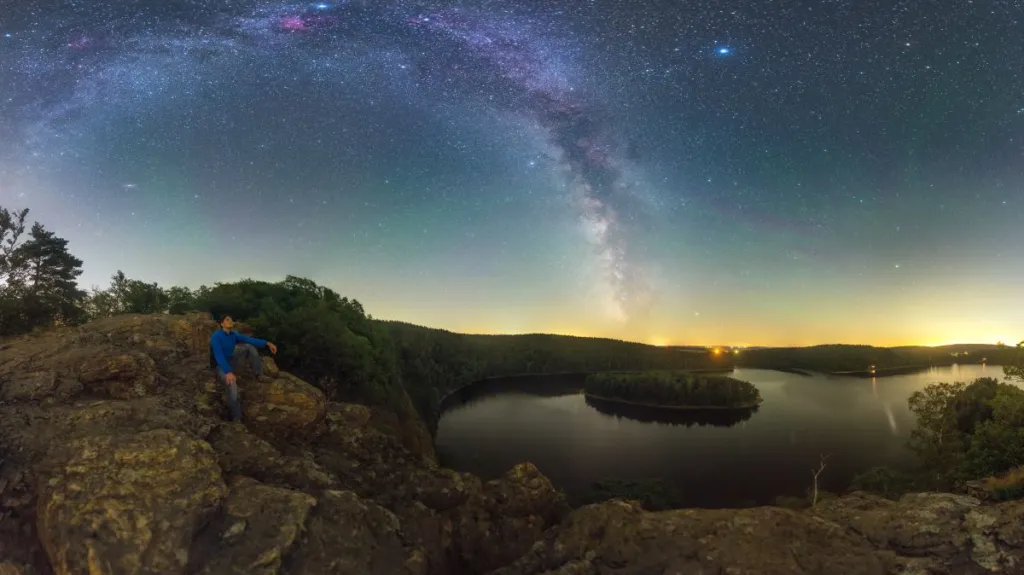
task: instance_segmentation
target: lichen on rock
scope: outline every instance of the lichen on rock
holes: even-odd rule
[[[323,420],[326,414],[326,398],[321,390],[287,373],[280,373],[273,381],[265,383],[253,380],[242,383],[243,411],[247,425],[265,433],[304,433],[310,431]]]
[[[53,452],[42,465],[38,505],[38,532],[55,572],[59,574],[97,573],[176,573],[182,571],[187,561],[189,547],[195,531],[218,507],[226,494],[226,488],[212,449],[206,443],[171,430],[155,430],[132,435],[92,436],[72,441]]]

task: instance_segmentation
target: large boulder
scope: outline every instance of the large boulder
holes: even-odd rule
[[[54,452],[42,466],[37,508],[38,533],[56,574],[184,573],[190,545],[197,528],[217,509],[227,491],[213,452],[209,445],[179,432],[167,430],[155,430],[136,434],[93,436],[71,441]]]
[[[973,498],[950,494],[928,493],[909,495],[895,502],[860,492],[827,501],[805,512],[770,507],[730,510],[685,509],[659,512],[644,511],[638,503],[616,500],[587,506],[573,512],[565,522],[551,530],[525,555],[491,575],[639,573],[717,573],[771,575],[810,574],[837,575],[1022,573],[1024,544],[1024,502],[1008,502],[986,507]]]
[[[532,463],[522,463],[514,467],[501,478],[487,482],[462,506],[453,511],[454,525],[454,543],[460,564],[471,572],[482,573],[509,563],[527,552],[549,527],[557,523],[569,510],[561,493],[555,490],[551,483]]]
[[[300,489],[325,489],[338,486],[338,480],[314,461],[311,456],[285,456],[269,443],[247,431],[244,425],[237,423],[220,425],[207,439],[217,454],[218,462],[225,473],[243,475],[254,478],[265,483]]]
[[[578,574],[631,573],[726,573],[738,575],[796,575],[800,574],[887,575],[890,562],[863,539],[839,525],[799,512],[770,507],[736,510],[679,510],[659,512],[645,512],[638,503],[614,500],[585,507],[573,512],[565,524],[552,530],[527,554],[507,567],[496,570],[492,575],[518,575],[550,573]]]
[[[272,382],[247,381],[242,384],[242,406],[246,424],[259,433],[280,434],[301,434],[310,432],[325,419],[327,402],[325,395],[317,388],[288,373],[281,372]]]
[[[0,381],[0,402],[38,401],[57,395],[64,399],[72,397],[82,391],[84,387],[77,379],[68,375],[61,375],[52,370],[33,370],[29,369],[9,371]]]
[[[426,575],[428,565],[425,553],[419,549],[408,550],[403,544],[399,519],[386,509],[349,491],[326,491],[321,497],[309,523],[301,544],[290,557],[288,572],[293,575]]]
[[[78,401],[68,404],[46,407],[29,403],[18,403],[0,406],[0,447],[7,458],[28,462],[39,462],[54,448],[76,438],[93,435],[131,434],[162,429],[179,431],[197,439],[204,439],[216,422],[202,418],[185,410],[168,405],[159,396],[126,401],[108,400]]]
[[[945,493],[912,493],[894,501],[866,493],[858,492],[819,504],[810,513],[848,527],[865,537],[873,546],[912,558],[919,569],[940,571],[951,566],[965,570],[969,567],[978,572],[979,567],[989,572],[1004,573],[1024,572],[1024,501],[1014,501],[993,505],[983,505],[974,497]]]
[[[230,492],[223,506],[222,515],[196,542],[192,551],[192,571],[205,575],[235,574],[244,575],[278,575],[284,559],[303,530],[310,510],[318,501],[310,495],[281,488],[264,485],[249,478],[239,477],[230,485]]]
[[[112,398],[125,399],[150,395],[156,386],[156,363],[152,358],[141,352],[123,352],[107,349],[86,357],[78,367],[77,372],[78,378],[86,390],[96,393],[101,391]]]

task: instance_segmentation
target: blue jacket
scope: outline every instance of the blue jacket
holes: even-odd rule
[[[266,341],[241,334],[236,331],[226,332],[222,329],[218,329],[212,334],[210,342],[211,352],[217,366],[225,375],[232,372],[230,361],[236,345],[240,343],[247,343],[259,348],[264,348],[266,345]]]

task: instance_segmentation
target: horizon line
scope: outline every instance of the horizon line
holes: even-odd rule
[[[740,349],[763,348],[804,348],[834,345],[851,346],[864,346],[881,348],[919,347],[934,348],[956,346],[965,346],[986,345],[996,347],[1001,343],[1008,348],[1016,347],[1017,344],[1010,344],[1003,342],[967,342],[963,341],[948,343],[932,343],[928,344],[910,343],[891,345],[883,345],[868,343],[855,343],[835,342],[808,344],[729,344],[663,343],[659,344],[644,341],[600,335],[591,335],[575,333],[541,332],[504,332],[460,331],[442,327],[437,327],[419,324],[404,320],[373,317],[378,320],[405,324],[428,329],[438,330],[461,335],[484,336],[518,336],[541,335],[595,339],[600,339],[658,347],[670,348],[675,347],[703,348],[708,349],[721,348]]]

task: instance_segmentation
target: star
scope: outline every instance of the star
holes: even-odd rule
[[[1024,228],[1011,226],[1011,208],[1020,205],[1019,124],[1024,118],[1024,84],[1014,43],[975,43],[975,37],[1013,37],[1013,19],[988,18],[977,2],[932,9],[903,2],[897,27],[888,11],[864,10],[856,25],[822,31],[830,16],[740,7],[680,12],[653,0],[635,0],[628,8],[606,0],[576,3],[310,0],[176,3],[173,11],[109,0],[91,0],[89,17],[50,9],[44,0],[22,0],[0,27],[0,205],[32,208],[55,231],[78,216],[67,195],[72,188],[103,213],[88,224],[115,230],[118,216],[135,211],[138,223],[168,212],[167,230],[184,229],[190,209],[228,210],[242,202],[238,218],[265,228],[274,244],[273,274],[288,269],[297,253],[285,247],[299,221],[328,245],[373,249],[373,222],[399,213],[408,237],[397,227],[359,290],[422,304],[424,310],[453,301],[454,292],[407,284],[402,275],[410,266],[460,278],[481,261],[509,264],[497,247],[507,240],[509,253],[549,254],[565,276],[517,275],[514,306],[539,310],[524,294],[551,299],[578,278],[595,290],[566,307],[566,330],[589,311],[635,307],[623,315],[676,326],[678,339],[719,337],[710,316],[695,308],[729,306],[728,296],[744,302],[751,314],[736,313],[727,329],[770,343],[786,343],[791,332],[776,335],[762,309],[848,310],[837,294],[865,285],[873,273],[900,283],[937,262],[966,260],[981,273],[998,268],[996,260],[947,249],[952,237],[940,232],[954,215],[972,229],[979,245],[1019,245]],[[792,290],[764,291],[788,275],[778,255],[798,273],[823,265],[814,301],[802,302]],[[103,281],[121,263],[105,255],[121,247],[111,233],[89,247],[84,279]],[[138,265],[127,271],[141,279],[189,283],[209,280],[135,255]],[[182,261],[203,256],[214,236],[177,244]],[[462,234],[483,215],[494,218],[485,241],[466,242]],[[489,310],[466,305],[450,321],[493,321]],[[870,264],[873,254],[901,255],[913,263],[890,262],[891,275]],[[635,301],[664,289],[650,316]],[[959,276],[934,289],[956,294],[969,281]],[[889,342],[882,321],[861,335]],[[325,249],[334,270],[355,263]],[[419,217],[430,218],[430,242],[421,242]],[[224,256],[237,262],[247,246],[237,244]],[[128,247],[143,255],[156,236]],[[1023,282],[1020,270],[1007,265],[1009,282]],[[672,284],[690,277],[672,304]],[[374,295],[368,307],[386,306]],[[328,271],[312,279],[334,281]]]

